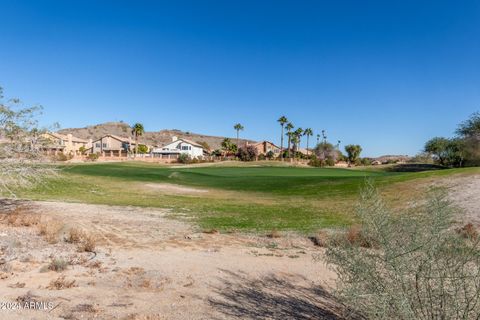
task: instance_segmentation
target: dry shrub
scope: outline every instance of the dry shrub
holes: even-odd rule
[[[280,238],[281,236],[281,234],[278,230],[274,229],[266,235],[269,238]]]
[[[52,271],[60,272],[66,270],[68,266],[68,262],[60,258],[54,258],[56,259],[52,259],[52,260],[48,266],[48,269]]]
[[[25,206],[17,206],[12,210],[4,214],[3,220],[7,222],[8,225],[16,227],[25,226],[27,227],[39,224],[41,216],[38,214],[33,213],[28,211],[28,208]]]
[[[214,229],[207,229],[202,231],[203,233],[208,234],[218,234],[219,232],[218,230],[213,228]]]
[[[59,233],[63,227],[65,225],[64,224],[57,220],[49,219],[51,220],[46,220],[39,223],[38,227],[39,231],[39,234],[43,236],[47,242],[52,244],[58,242]]]
[[[59,290],[71,288],[77,286],[75,280],[71,280],[71,281],[66,280],[64,274],[56,279],[51,281],[47,288],[51,290]]]
[[[84,237],[84,233],[81,229],[77,228],[71,228],[66,239],[67,242],[72,243],[76,243],[74,244],[81,242],[82,238]]]
[[[319,231],[316,235],[308,237],[311,242],[316,246],[323,247],[327,247],[327,242],[329,239],[328,235],[327,233],[323,231]]]
[[[94,252],[96,245],[96,238],[92,235],[87,234],[87,233],[80,229],[76,228],[71,228],[66,239],[67,242],[77,244],[78,246],[78,250],[81,252]]]
[[[96,239],[94,236],[85,234],[83,238],[78,247],[79,251],[84,252],[93,252],[95,251],[96,243]]]
[[[353,225],[347,230],[346,235],[346,239],[350,244],[355,245],[366,248],[371,248],[372,246],[372,241],[365,233],[360,225]]]
[[[82,312],[93,313],[97,313],[100,311],[98,307],[94,305],[90,304],[80,304],[76,306],[75,306],[73,310],[75,312]]]
[[[447,195],[439,190],[435,190],[417,205],[399,211],[388,207],[372,185],[368,184],[361,197],[357,212],[357,219],[362,227],[353,228],[347,236],[353,241],[340,241],[334,246],[328,245],[325,257],[327,262],[331,264],[337,274],[337,280],[335,294],[340,303],[349,307],[345,318],[373,319],[480,319],[480,313],[480,240],[467,239],[459,235],[453,225],[456,214],[455,209],[448,200]],[[367,249],[359,246],[366,234],[375,246]]]
[[[478,238],[478,233],[476,229],[472,223],[467,223],[466,225],[461,228],[457,229],[457,231],[462,237],[475,240]]]

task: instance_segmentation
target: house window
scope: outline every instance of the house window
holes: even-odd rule
[[[107,148],[107,143],[103,143],[103,148]]]
[[[95,144],[96,148],[100,148],[101,144],[99,143],[97,143]]]
[[[188,146],[182,146],[182,148],[181,146],[182,150],[190,150],[190,147]]]

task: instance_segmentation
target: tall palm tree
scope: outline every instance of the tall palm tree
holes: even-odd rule
[[[309,143],[309,137],[312,136],[313,136],[313,130],[311,128],[307,128],[306,130],[305,128],[304,134],[307,138],[307,148],[306,146],[307,152],[307,158],[308,156],[309,149],[308,151]]]
[[[290,152],[291,142],[292,134],[291,136],[291,131],[294,127],[292,123],[290,121],[286,126],[288,139],[288,158],[290,158]]]
[[[317,146],[319,144],[320,136],[320,134],[318,134],[316,135],[317,141]]]
[[[303,133],[303,129],[298,127],[294,133],[296,138],[296,142],[297,142],[295,146],[296,146],[294,156],[296,156],[296,151],[297,153],[301,143],[301,137]]]
[[[298,146],[300,142],[299,137],[296,133],[297,132],[292,132],[290,133],[292,137],[291,136],[291,141],[293,145],[293,156],[295,159],[296,152],[298,148]]]
[[[237,136],[237,148],[239,148],[239,131],[243,131],[244,129],[244,127],[239,123],[238,123],[234,125],[234,129],[235,129],[237,133],[236,132]]]
[[[144,128],[143,124],[139,123],[135,123],[132,127],[132,131],[131,131],[134,136],[135,140],[135,157],[137,156],[138,150],[138,137],[143,135],[145,131]]]
[[[283,151],[284,133],[284,127],[288,120],[284,115],[277,120],[280,123],[281,127],[281,144],[280,153],[282,161],[283,161]]]

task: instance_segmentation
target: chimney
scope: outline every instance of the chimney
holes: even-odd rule
[[[172,136],[172,142],[174,142],[178,140],[178,137],[176,136]]]

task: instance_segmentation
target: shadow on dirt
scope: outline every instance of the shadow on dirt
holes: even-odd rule
[[[252,319],[345,319],[341,316],[343,308],[341,304],[321,286],[306,286],[294,283],[305,280],[298,276],[283,278],[272,275],[258,279],[249,279],[246,274],[235,273],[225,270],[220,270],[227,276],[220,279],[222,283],[221,288],[212,288],[219,298],[208,300],[212,307],[218,312],[225,316]]]

